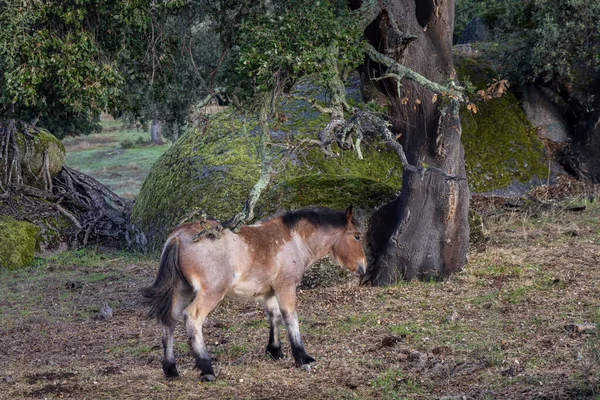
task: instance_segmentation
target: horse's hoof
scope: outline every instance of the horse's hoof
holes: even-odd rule
[[[316,360],[310,356],[309,355],[305,355],[300,358],[296,360],[296,366],[302,368],[302,367],[311,363],[316,362]]]
[[[200,376],[200,380],[203,382],[211,382],[215,381],[216,377],[214,375],[210,374],[205,374],[207,375],[202,375]]]
[[[311,372],[311,365],[309,364],[303,364],[301,368],[302,370],[307,372]]]
[[[163,367],[163,372],[165,376],[167,379],[171,379],[178,378],[179,374],[175,365],[171,364],[172,365],[167,365]]]
[[[272,359],[276,361],[285,357],[280,347],[276,348],[272,347],[267,347],[266,351]]]

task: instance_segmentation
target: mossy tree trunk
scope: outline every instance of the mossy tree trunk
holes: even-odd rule
[[[397,199],[380,209],[373,217],[369,234],[369,242],[375,261],[369,271],[373,284],[389,284],[401,279],[441,279],[460,269],[466,264],[469,240],[468,209],[469,194],[466,180],[448,180],[441,174],[431,171],[422,175],[405,169],[401,194]],[[387,101],[389,105],[389,118],[393,131],[404,148],[410,165],[436,167],[450,175],[466,177],[460,123],[456,102],[450,102],[414,81],[402,79],[400,87],[393,79],[372,80],[384,74],[385,68],[371,61],[365,63],[361,71],[365,96]],[[397,0],[387,2],[377,17],[365,30],[368,41],[380,52],[417,72],[432,81],[444,84],[455,77],[451,52],[454,11],[454,0],[433,1]]]

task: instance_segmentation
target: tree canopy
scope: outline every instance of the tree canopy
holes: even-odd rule
[[[119,57],[121,52],[139,38],[139,33],[144,24],[145,13],[143,0],[120,2],[105,0],[67,0],[59,2],[41,2],[32,0],[0,2],[0,71],[0,117],[4,119],[15,118],[27,121],[37,121],[60,137],[68,133],[86,133],[92,130],[100,112],[116,107],[124,79],[119,67]]]

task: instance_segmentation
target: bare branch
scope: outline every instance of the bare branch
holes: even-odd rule
[[[379,52],[371,45],[367,43],[364,46],[365,53],[374,61],[388,68],[387,73],[380,79],[393,78],[400,84],[401,79],[406,78],[416,82],[428,89],[452,100],[456,100],[460,102],[465,102],[464,88],[457,85],[452,80],[446,85],[439,84],[428,79],[422,75],[403,65],[397,62],[393,59]]]

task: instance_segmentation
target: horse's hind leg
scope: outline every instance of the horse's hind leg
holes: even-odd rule
[[[174,355],[174,338],[175,324],[170,325],[162,325],[162,331],[163,357],[162,366],[164,375],[168,378],[174,378],[179,376],[176,366],[176,361]]]
[[[202,329],[203,323],[207,315],[213,310],[223,297],[224,293],[216,296],[199,293],[190,305],[185,309],[184,314],[190,349],[195,359],[195,367],[201,371],[200,375],[202,380],[211,381],[215,380],[215,375],[212,365],[211,359],[204,341]]]
[[[171,313],[171,320],[167,323],[163,323],[162,330],[163,359],[162,364],[164,375],[168,378],[174,378],[179,376],[176,366],[176,362],[174,354],[174,333],[177,322],[184,308],[190,300],[191,293],[189,292],[189,288],[178,287],[173,297]]]
[[[281,345],[279,332],[282,321],[282,317],[277,299],[273,294],[267,295],[264,300],[264,304],[270,327],[269,340],[266,350],[274,360],[278,360],[284,357],[281,349]]]
[[[308,355],[304,347],[300,334],[297,314],[295,310],[296,295],[295,286],[290,286],[277,291],[276,295],[280,306],[280,310],[286,327],[296,365],[299,367],[315,361],[315,359]]]

